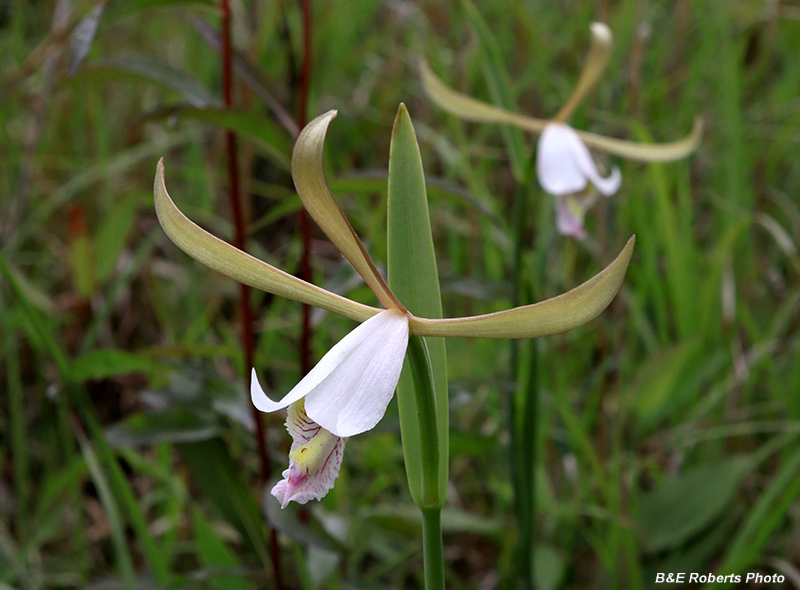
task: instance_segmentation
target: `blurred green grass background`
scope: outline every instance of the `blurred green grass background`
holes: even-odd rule
[[[278,530],[285,588],[417,588],[422,584],[419,526],[406,485],[395,405],[377,429],[349,441],[337,486],[321,503],[282,511],[261,488],[240,344],[236,284],[195,263],[171,244],[155,220],[151,189],[156,160],[164,155],[172,197],[190,217],[220,237],[233,239],[225,174],[224,125],[240,131],[241,176],[250,212],[249,252],[292,273],[299,266],[298,200],[287,169],[292,140],[274,106],[294,113],[302,48],[300,13],[296,2],[234,1],[234,42],[250,75],[237,75],[238,116],[220,114],[220,56],[209,41],[220,23],[216,3],[143,0],[109,1],[86,60],[69,76],[78,43],[59,26],[79,21],[94,2],[0,2],[0,238],[3,276],[0,291],[0,588],[274,588],[266,524]],[[686,135],[696,114],[707,123],[697,154],[675,164],[644,165],[621,162],[623,189],[588,213],[588,239],[580,243],[555,233],[552,197],[530,186],[522,280],[536,301],[575,287],[608,263],[633,233],[638,240],[623,289],[609,308],[588,326],[539,340],[541,410],[537,421],[536,588],[650,588],[657,572],[780,573],[800,588],[800,259],[800,167],[796,156],[800,133],[800,7],[787,1],[575,1],[475,4],[498,40],[520,112],[547,118],[566,100],[580,71],[593,19],[608,23],[616,38],[608,74],[570,122],[577,128],[638,140],[667,141]],[[463,123],[427,103],[416,72],[421,55],[452,88],[490,101],[481,47],[460,3],[353,0],[314,3],[310,117],[337,108],[325,153],[333,190],[376,262],[386,262],[386,175],[391,125],[399,102],[406,102],[416,126],[428,179],[433,229],[447,317],[510,307],[514,183],[499,126]],[[450,339],[451,483],[443,521],[449,588],[516,588],[512,563],[516,540],[503,405],[515,389],[508,371],[509,345],[502,341]],[[299,305],[256,292],[257,367],[275,398],[298,380]],[[370,304],[373,297],[320,232],[312,241],[315,283]],[[314,312],[316,359],[352,328],[352,321]],[[274,477],[285,467],[289,443],[279,415],[265,418]]]

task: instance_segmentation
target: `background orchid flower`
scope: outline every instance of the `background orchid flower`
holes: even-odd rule
[[[560,233],[582,238],[584,213],[594,201],[595,190],[606,196],[614,195],[621,185],[621,171],[615,166],[607,175],[602,173],[588,149],[593,148],[634,161],[651,162],[672,161],[686,157],[698,146],[702,131],[702,121],[697,117],[689,135],[677,141],[663,144],[641,143],[606,137],[572,128],[566,122],[593,88],[606,69],[611,52],[613,36],[607,24],[596,22],[590,25],[592,41],[584,67],[570,97],[552,119],[546,120],[526,116],[480,101],[449,88],[435,74],[424,58],[420,66],[422,84],[429,98],[441,108],[462,119],[479,122],[508,124],[523,130],[540,134],[536,155],[536,172],[539,183],[546,192],[556,196],[557,225]]]
[[[293,438],[289,469],[272,493],[283,503],[322,497],[334,482],[346,438],[373,428],[383,415],[397,385],[410,335],[429,337],[449,336],[503,338],[531,338],[566,331],[590,321],[610,303],[621,285],[634,247],[633,236],[611,265],[586,282],[564,294],[539,303],[484,315],[447,319],[418,317],[409,312],[391,291],[328,188],[323,167],[323,147],[327,128],[337,112],[331,111],[314,119],[300,134],[294,148],[291,171],[300,198],[314,220],[370,287],[384,309],[361,304],[307,283],[253,257],[215,237],[189,220],[176,206],[166,191],[163,158],[158,164],[154,185],[155,205],[159,220],[170,239],[194,259],[227,276],[259,289],[325,309],[362,323],[327,353],[316,367],[278,403],[268,399],[253,375],[251,397],[258,410],[269,412],[289,406],[288,429]],[[414,132],[404,105],[398,114]]]

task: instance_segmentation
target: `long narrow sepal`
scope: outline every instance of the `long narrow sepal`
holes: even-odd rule
[[[328,186],[324,171],[323,160],[323,148],[328,126],[337,113],[334,109],[316,118],[305,127],[298,138],[294,148],[292,159],[292,174],[297,191],[306,209],[319,226],[337,248],[353,266],[380,301],[386,307],[405,311],[404,307],[392,293],[383,278],[378,271],[352,226],[333,196]]]
[[[427,62],[421,60],[420,69],[423,86],[430,99],[444,110],[460,118],[471,121],[514,125],[520,129],[540,134],[551,121],[521,115],[480,101],[449,88],[434,74]],[[581,140],[589,146],[632,160],[653,162],[677,160],[687,156],[696,149],[702,136],[703,127],[702,118],[696,117],[690,134],[679,140],[667,143],[642,143],[611,138],[588,132],[575,130]]]
[[[587,95],[594,87],[606,69],[611,53],[613,42],[613,36],[609,27],[605,23],[593,22],[590,27],[592,38],[590,49],[583,69],[572,93],[564,105],[553,118],[553,120],[563,122],[567,121]]]
[[[691,133],[677,141],[665,143],[643,143],[612,138],[607,137],[588,132],[575,130],[582,141],[591,147],[600,149],[610,154],[616,155],[630,160],[646,162],[662,162],[678,160],[687,156],[697,149],[701,139],[704,125],[701,117],[695,117]]]
[[[303,281],[251,256],[205,231],[190,220],[179,210],[170,197],[165,185],[163,157],[158,163],[154,183],[154,202],[159,221],[167,235],[174,243],[191,257],[212,269],[240,282],[261,290],[318,307],[361,322],[380,312],[379,309],[357,303]]]
[[[426,93],[432,101],[444,110],[462,119],[479,122],[511,124],[521,129],[538,133],[542,131],[548,123],[548,121],[525,116],[488,104],[456,91],[450,88],[436,76],[426,61],[422,59],[420,63],[421,82]]]
[[[442,336],[500,338],[532,338],[564,332],[587,323],[607,307],[618,291],[624,278],[634,248],[635,236],[632,236],[622,251],[612,263],[591,279],[568,292],[543,302],[496,313],[469,317],[438,320],[410,317],[411,334],[423,336]]]

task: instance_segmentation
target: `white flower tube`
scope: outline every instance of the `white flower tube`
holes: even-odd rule
[[[254,370],[251,382],[251,399],[256,408],[263,412],[273,412],[305,398],[305,411],[311,420],[334,435],[344,438],[356,435],[371,429],[380,421],[393,395],[398,382],[409,338],[408,316],[396,310],[386,310],[365,321],[336,344],[303,379],[278,403],[268,398],[260,386]]]

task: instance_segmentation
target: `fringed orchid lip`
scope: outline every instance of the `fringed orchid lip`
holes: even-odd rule
[[[333,486],[341,466],[346,438],[339,437],[323,428],[309,418],[302,400],[290,405],[287,414],[286,427],[293,440],[289,456],[289,467],[282,473],[283,479],[274,486],[270,493],[281,503],[283,509],[292,501],[303,504],[313,499],[321,500]]]
[[[558,231],[563,235],[570,236],[578,240],[582,240],[586,237],[586,233],[584,229],[584,220],[586,212],[593,204],[597,197],[597,191],[593,188],[589,188],[581,193],[560,195],[556,197],[556,222]]]

